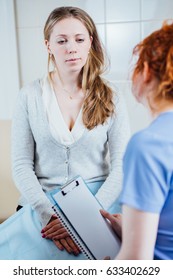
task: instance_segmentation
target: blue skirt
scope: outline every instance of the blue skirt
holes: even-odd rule
[[[42,226],[39,220],[38,220],[36,212],[32,209],[30,205],[26,205],[20,210],[14,214],[4,222],[0,226],[0,260],[59,260],[83,260],[87,258],[82,253],[77,256],[67,253],[66,250],[60,251],[55,245],[52,241],[48,239],[42,238],[41,233]],[[103,181],[88,184],[88,187],[93,194],[94,195],[102,185]],[[120,212],[120,209],[118,203],[115,203],[113,207],[110,208],[111,213]]]

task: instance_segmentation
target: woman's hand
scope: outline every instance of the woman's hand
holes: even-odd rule
[[[69,236],[69,235],[66,229],[65,229],[56,215],[53,215],[50,220],[48,224],[42,229],[41,233],[43,238],[54,239],[54,238],[59,239],[65,238]]]
[[[74,242],[70,236],[62,239],[57,240],[59,239],[52,239],[52,240],[54,243],[58,248],[58,249],[63,250],[65,249],[69,254],[74,254],[76,256],[80,253],[80,249],[78,247]]]
[[[120,240],[122,239],[122,215],[120,214],[111,214],[106,211],[102,209],[101,208],[100,212],[104,218],[108,219],[111,223],[113,229],[116,233]]]
[[[74,242],[67,231],[61,223],[57,216],[55,215],[53,215],[50,220],[46,227],[42,229],[41,233],[43,238],[52,239],[55,245],[61,250],[66,249],[67,252],[70,253],[77,255],[81,252],[80,251],[78,247]]]

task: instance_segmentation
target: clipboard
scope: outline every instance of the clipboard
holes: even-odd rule
[[[114,232],[109,222],[102,217],[100,210],[102,207],[96,199],[89,190],[86,185],[82,177],[78,176],[72,180],[62,187],[60,191],[52,195],[52,197],[55,203],[53,208],[60,220],[71,236],[73,240],[77,243],[81,250],[85,255],[87,259],[92,259],[103,260],[106,256],[110,256],[111,259],[114,259],[118,253],[120,248],[120,241]]]

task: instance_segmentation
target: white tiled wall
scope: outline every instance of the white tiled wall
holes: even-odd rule
[[[113,80],[124,81],[129,79],[130,71],[129,73],[131,58],[132,60],[132,50],[135,45],[140,41],[140,26],[138,23],[134,22],[130,22],[128,23],[127,23],[106,24],[106,29],[107,47],[107,51],[111,59],[110,58],[111,65],[111,69],[109,77]]]
[[[13,107],[17,94],[19,90],[19,77],[18,70],[17,47],[16,32],[15,23],[14,4],[13,0],[0,0],[0,36],[1,40],[0,47],[0,119],[7,119],[12,116]],[[1,135],[1,130],[0,133]]]
[[[117,22],[140,21],[140,0],[128,0],[130,1],[124,0],[106,0],[106,22],[111,22],[115,23]]]
[[[173,18],[173,0],[0,0],[0,36],[1,40],[0,49],[0,61],[1,63],[0,72],[0,154],[3,162],[0,166],[0,219],[4,219],[14,212],[17,201],[18,194],[13,185],[11,174],[10,149],[10,141],[11,121],[12,111],[19,86],[20,79],[20,87],[43,75],[47,70],[47,53],[44,46],[43,33],[44,24],[49,14],[55,7],[67,5],[80,7],[88,12],[96,23],[101,39],[105,46],[111,62],[110,72],[106,75],[110,80],[115,82],[118,90],[124,95],[127,105],[132,131],[132,133],[144,127],[150,122],[150,118],[142,106],[136,103],[131,93],[131,84],[129,80],[130,75],[132,50],[135,44],[154,30],[160,27],[163,21],[168,18]],[[7,198],[12,200],[8,206],[2,202],[7,200]]]
[[[142,5],[141,14],[141,19],[144,20],[164,20],[173,17],[173,1],[171,0],[141,0],[141,7]]]
[[[173,0],[83,0],[14,0],[16,12],[16,24],[18,40],[19,62],[19,67],[21,86],[43,75],[47,69],[47,55],[43,39],[43,27],[48,15],[55,7],[68,5],[73,6],[77,6],[87,11],[96,23],[101,39],[106,48],[111,64],[110,70],[106,77],[115,82],[120,91],[124,94],[128,107],[132,132],[134,132],[147,125],[149,121],[145,109],[138,104],[131,95],[130,84],[130,70],[132,66],[131,62],[132,56],[132,50],[135,44],[154,30],[160,27],[163,21],[168,18],[173,18]]]

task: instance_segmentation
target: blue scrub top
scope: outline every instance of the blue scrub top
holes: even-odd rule
[[[158,213],[160,216],[156,244],[155,243],[154,259],[173,259],[173,111],[162,113],[150,124],[149,127],[135,134],[131,139],[127,147],[124,159],[124,171],[123,188],[120,197],[120,202],[134,208],[145,212]]]

